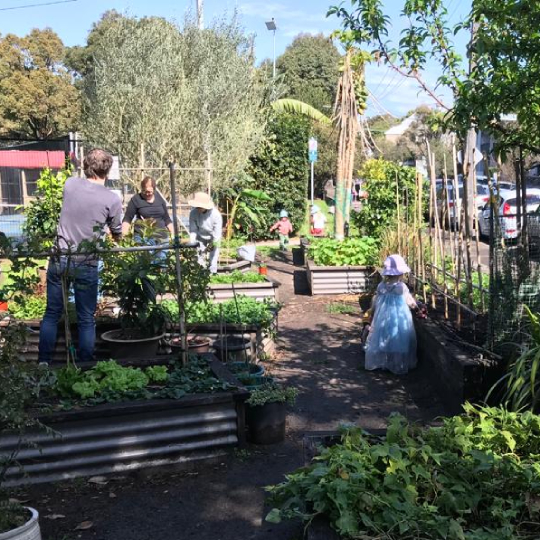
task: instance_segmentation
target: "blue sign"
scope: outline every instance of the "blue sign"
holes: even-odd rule
[[[313,162],[317,161],[318,153],[318,147],[317,140],[313,137],[309,139],[308,145],[308,149],[309,161]]]

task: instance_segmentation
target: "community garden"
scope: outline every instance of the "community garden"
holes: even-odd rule
[[[328,8],[343,25],[333,36],[344,54],[322,37],[299,37],[278,63],[283,79],[254,66],[252,43],[233,18],[201,31],[189,17],[182,25],[156,17],[139,19],[109,12],[93,27],[86,47],[69,50],[62,73],[76,73],[80,120],[85,139],[63,171],[44,169],[24,210],[23,242],[2,238],[0,351],[0,540],[47,537],[51,540],[197,537],[201,538],[431,540],[507,540],[540,538],[540,434],[539,397],[540,329],[538,267],[529,244],[524,153],[540,154],[537,113],[528,111],[536,91],[515,97],[516,80],[500,82],[512,70],[536,87],[537,54],[525,45],[508,61],[507,33],[539,45],[528,24],[539,19],[538,9],[504,1],[494,12],[490,2],[474,2],[468,20],[452,30],[474,29],[472,68],[466,74],[451,44],[447,9],[439,3],[405,3],[404,14],[413,23],[394,50],[386,42],[388,21],[378,0]],[[169,242],[155,244],[155,223],[115,240],[107,235],[83,243],[74,251],[59,251],[57,233],[66,178],[80,173],[77,161],[92,145],[109,149],[118,156],[122,197],[133,194],[149,173],[165,198],[171,201],[172,229]],[[382,153],[363,118],[367,106],[366,65],[376,61],[415,81],[441,106],[413,134],[427,160],[427,175]],[[367,321],[386,258],[399,253],[407,262],[406,283],[420,308],[414,320],[419,366],[406,375],[364,369],[363,320]],[[76,307],[67,277],[62,278],[62,318],[51,364],[38,362],[39,334],[47,302],[47,268],[62,256],[68,262],[100,258],[95,360],[79,361]],[[212,274],[184,222],[185,199],[200,190],[208,194],[224,218],[218,270]],[[516,238],[506,236],[495,176],[502,173],[504,158],[513,160],[517,194]],[[490,231],[487,256],[482,249],[477,205],[465,195],[459,207],[451,192],[476,193],[479,162],[484,162],[487,180]],[[427,57],[440,60],[444,70],[437,83],[452,90],[453,106],[448,108],[423,80]],[[310,87],[296,69],[305,50],[325,56],[325,78],[316,72]],[[497,146],[479,156],[466,139],[469,128],[497,133]],[[308,139],[315,136],[323,143],[316,189],[309,190]],[[293,234],[282,234],[279,249],[272,230],[284,218],[292,224]],[[365,193],[356,208],[351,201],[355,177]],[[311,226],[315,207],[327,219],[324,230]],[[335,178],[333,199],[323,199],[323,184]],[[511,110],[518,116],[508,125],[500,117]],[[334,105],[331,116],[319,112]]]

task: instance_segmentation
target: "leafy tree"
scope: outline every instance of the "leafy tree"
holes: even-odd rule
[[[368,197],[363,204],[360,212],[353,214],[355,223],[364,234],[378,238],[382,230],[392,225],[397,217],[397,199],[399,195],[400,213],[404,217],[408,212],[411,219],[414,211],[414,197],[416,185],[415,169],[410,167],[404,167],[382,159],[373,159],[367,161],[359,172],[360,176],[365,180],[364,189],[368,192]]]
[[[322,34],[313,35],[307,34],[299,34],[277,60],[277,70],[285,88],[285,95],[311,105],[329,117],[334,104],[340,67],[341,55],[331,38],[326,37]],[[336,129],[313,121],[311,134],[318,142],[319,149],[317,161],[314,166],[315,192],[321,193],[325,183],[336,175],[338,138]]]
[[[29,35],[21,38],[10,33],[0,39],[0,134],[23,139],[30,137],[38,139],[47,139],[56,137],[76,128],[80,113],[80,94],[73,84],[71,76],[63,63],[64,53],[64,46],[58,35],[48,28],[44,30],[33,29]]]
[[[271,199],[268,203],[259,200],[258,205],[267,207],[265,213],[259,216],[260,226],[254,228],[254,236],[258,238],[269,237],[268,229],[279,213],[283,209],[287,210],[294,228],[297,232],[305,218],[305,203],[307,192],[309,167],[308,162],[307,147],[310,130],[309,121],[305,118],[290,113],[277,114],[271,118],[267,126],[266,135],[257,152],[251,157],[247,172],[256,182],[249,187],[265,192]]]
[[[283,77],[287,97],[300,100],[311,105],[326,114],[330,112],[334,101],[339,73],[339,64],[341,55],[331,39],[322,35],[299,34],[286,49],[284,53],[276,60],[277,70]]]
[[[267,86],[255,68],[250,40],[243,35],[236,20],[215,22],[213,26],[202,31],[188,18],[182,27],[161,18],[152,17],[140,19],[120,17],[107,22],[103,36],[96,41],[93,53],[93,74],[83,78],[85,101],[85,134],[89,140],[107,147],[121,156],[124,166],[139,166],[142,144],[146,167],[165,167],[171,160],[185,167],[195,168],[210,165],[213,169],[213,187],[225,186],[236,172],[244,167],[262,137],[265,121],[262,108],[267,96]],[[184,192],[191,192],[207,184],[203,172],[193,175],[182,175],[180,179]]]
[[[351,1],[352,9],[347,9],[343,5],[331,7],[328,14],[335,14],[342,19],[342,26],[353,35],[358,44],[370,46],[375,57],[406,77],[414,79],[447,114],[446,118],[449,127],[457,131],[462,137],[470,126],[496,134],[501,152],[517,145],[537,154],[540,150],[540,36],[537,29],[540,23],[540,3],[511,0],[473,0],[470,15],[462,22],[452,25],[445,3],[439,0],[404,0],[401,15],[407,22],[399,43],[395,46],[388,39],[390,20],[383,10],[383,0]],[[440,68],[436,85],[450,88],[454,98],[454,107],[444,103],[436,92],[426,84],[423,75],[429,59],[439,63]],[[464,63],[454,46],[455,34],[475,35],[467,51],[472,61],[470,74],[466,72]],[[518,122],[508,123],[502,121],[502,115],[515,112]]]

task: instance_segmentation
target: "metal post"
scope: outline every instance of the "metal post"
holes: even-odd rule
[[[188,359],[187,336],[185,326],[184,293],[183,295],[182,273],[179,249],[180,240],[179,235],[177,208],[177,201],[175,183],[175,168],[174,163],[169,163],[170,177],[170,184],[173,220],[174,234],[174,247],[177,285],[179,316],[180,337],[182,346],[182,364],[186,366]]]
[[[273,32],[273,79],[275,79],[276,75],[276,29],[274,29]]]
[[[311,161],[311,206],[315,205],[314,204],[314,163],[315,162]]]
[[[203,30],[204,26],[203,17],[203,0],[197,0],[197,18],[198,28],[199,30]]]

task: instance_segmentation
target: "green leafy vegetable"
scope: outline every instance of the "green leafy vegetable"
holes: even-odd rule
[[[373,237],[365,237],[359,238],[351,237],[340,241],[329,238],[322,238],[314,239],[310,244],[308,250],[308,256],[316,265],[323,266],[370,266],[378,263],[378,243]]]
[[[211,284],[254,283],[259,283],[265,281],[265,277],[261,275],[256,272],[251,271],[243,273],[238,270],[234,270],[233,272],[225,274],[215,274],[211,277],[210,282]]]

